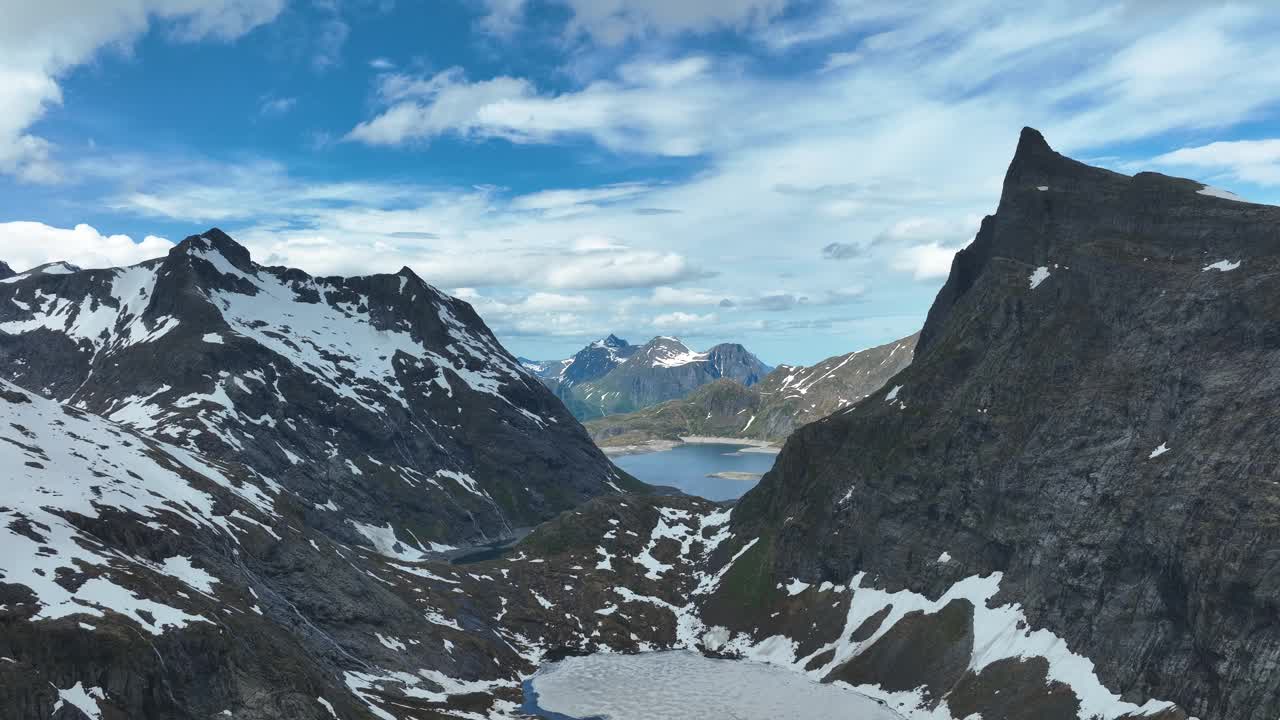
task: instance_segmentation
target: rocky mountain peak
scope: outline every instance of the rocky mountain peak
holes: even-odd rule
[[[0,261],[0,279],[5,279],[13,276],[17,274],[7,263]]]
[[[956,602],[959,589],[982,580],[1001,593],[973,595],[952,618],[940,607],[887,633],[884,654],[865,652],[828,675],[856,685],[888,682],[881,659],[903,656],[925,638],[953,632],[960,661],[936,673],[900,666],[899,687],[938,687],[956,717],[1161,717],[1249,718],[1275,715],[1280,705],[1280,679],[1252,648],[1280,646],[1280,626],[1253,622],[1274,607],[1274,584],[1267,553],[1277,545],[1274,439],[1268,425],[1280,393],[1274,380],[1280,359],[1275,339],[1280,254],[1274,241],[1280,208],[1242,203],[1195,182],[1147,172],[1130,177],[1063,158],[1028,129],[1010,166],[997,212],[986,218],[972,244],[956,255],[950,275],[928,315],[914,361],[865,400],[793,433],[773,469],[733,510],[734,535],[767,537],[771,570],[752,569],[762,589],[845,578],[894,600],[864,606],[862,619],[896,612],[909,593]],[[1089,674],[1070,676],[1063,660],[1042,651],[1021,654],[1002,668],[988,654],[984,673],[971,678],[970,650],[992,647],[983,614],[1016,603],[1027,614],[1023,626],[1003,637],[1058,636],[1091,662]],[[752,615],[725,603],[725,626],[769,636],[772,606]],[[1046,676],[1069,686],[1074,697],[1057,710],[1043,699]],[[1009,713],[1004,710],[1016,684],[1034,688],[1039,697]],[[992,672],[1026,674],[993,692]],[[1166,703],[1137,706],[1146,697],[1182,704],[1185,714]]]
[[[611,333],[605,338],[597,342],[599,342],[605,346],[615,348],[628,346],[630,344],[624,339],[622,339]]]
[[[191,255],[207,257],[211,254],[219,255],[241,271],[251,272],[253,268],[252,258],[247,248],[237,242],[217,227],[210,229],[199,235],[189,236],[169,251],[170,256]]]
[[[64,261],[53,261],[32,268],[23,274],[40,275],[61,275],[79,272],[82,268]]]
[[[468,304],[436,291],[407,270],[395,275],[313,277],[298,269],[255,265],[245,248],[217,229],[186,238],[164,258],[129,267],[86,271],[61,270],[66,279],[27,274],[0,284],[0,358],[14,383],[221,460],[242,461],[307,501],[331,530],[353,544],[369,536],[415,539],[420,551],[455,541],[487,540],[595,495],[617,491],[630,480],[617,473],[555,398],[518,366]]]

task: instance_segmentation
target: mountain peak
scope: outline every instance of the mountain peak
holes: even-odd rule
[[[1053,152],[1043,135],[1039,130],[1028,126],[1021,129],[1018,145],[1015,153],[1015,157],[1019,154],[1024,153]]]
[[[210,229],[199,235],[193,235],[186,238],[170,251],[170,255],[206,255],[212,252],[220,255],[237,268],[246,271],[252,270],[252,261],[249,251],[217,227]]]
[[[1014,155],[1008,168],[1005,179],[1005,188],[1015,185],[1035,184],[1048,181],[1049,177],[1058,173],[1068,161],[1065,157],[1054,151],[1039,131],[1029,127],[1024,127],[1021,132]]]
[[[17,274],[7,263],[0,261],[0,279],[6,279],[14,276]]]
[[[54,261],[37,266],[27,271],[30,274],[46,274],[50,275],[67,274],[78,272],[82,269],[77,266],[64,261]]]
[[[630,346],[626,339],[622,339],[611,333],[606,337],[599,340],[593,341],[589,347],[625,348]]]

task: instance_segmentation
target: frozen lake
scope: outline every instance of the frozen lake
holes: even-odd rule
[[[556,720],[603,718],[610,720],[701,720],[705,718],[732,718],[738,720],[900,720],[900,716],[874,700],[848,688],[816,682],[791,670],[756,662],[712,659],[687,651],[666,651],[634,655],[600,654],[569,658],[543,667],[526,685],[525,712]]]
[[[727,444],[702,444],[688,443],[666,451],[622,456],[611,458],[616,465],[640,480],[651,484],[674,486],[686,493],[716,501],[735,499],[757,484],[758,478],[772,467],[777,454],[751,451],[751,446]],[[749,479],[732,479],[708,476],[713,473],[746,473],[756,476]]]

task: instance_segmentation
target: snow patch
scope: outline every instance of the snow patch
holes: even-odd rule
[[[1033,271],[1029,277],[1030,289],[1035,289],[1045,280],[1051,275],[1047,266],[1040,266]]]
[[[1241,266],[1241,261],[1230,261],[1223,259],[1204,267],[1201,271],[1217,270],[1223,272],[1231,271],[1236,269]]]

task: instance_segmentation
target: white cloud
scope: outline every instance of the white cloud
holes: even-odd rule
[[[479,288],[503,307],[512,333],[570,334],[573,321],[594,333],[652,328],[652,315],[670,310],[697,317],[720,313],[715,332],[776,333],[778,357],[792,362],[817,360],[786,355],[798,347],[823,347],[828,355],[916,330],[955,251],[970,241],[979,216],[993,209],[1021,125],[1039,126],[1056,149],[1083,157],[1121,153],[1138,137],[1160,152],[1171,135],[1207,143],[1233,122],[1264,120],[1280,98],[1280,85],[1257,70],[1280,62],[1280,47],[1263,5],[1203,6],[1056,0],[1025,6],[987,0],[961,3],[921,0],[891,4],[836,0],[798,5],[765,25],[725,3],[684,3],[668,16],[652,2],[628,5],[608,0],[574,15],[544,47],[564,54],[564,72],[553,76],[467,75],[460,69],[418,75],[406,61],[400,71],[376,73],[374,107],[346,139],[405,150],[444,137],[501,144],[565,144],[564,161],[589,171],[522,176],[516,198],[501,188],[457,188],[399,183],[310,181],[269,163],[226,165],[181,162],[184,175],[129,173],[109,205],[141,215],[223,225],[261,256],[316,272],[392,271],[408,263],[435,284]],[[1264,183],[1272,175],[1269,145],[1214,145],[1160,155],[1155,165]],[[680,34],[727,27],[746,31],[742,41],[759,43],[738,55],[673,55]],[[610,39],[642,40],[654,56],[592,45]],[[517,309],[536,293],[591,301],[558,300],[558,309]],[[505,6],[513,34],[526,19],[524,3],[510,0]],[[598,185],[565,185],[567,176],[607,177]],[[521,67],[507,57],[486,67]],[[645,157],[694,155],[695,162]],[[58,91],[34,83],[34,95]],[[843,260],[825,263],[822,248]],[[581,139],[597,146],[580,153]]]
[[[0,24],[0,105],[6,109],[0,116],[0,171],[31,182],[54,182],[63,177],[49,141],[27,132],[31,125],[64,99],[56,78],[74,67],[90,60],[105,46],[127,46],[156,20],[169,23],[174,40],[233,39],[279,15],[286,0],[114,0],[39,2],[8,0],[0,10],[5,21]]]
[[[829,72],[850,66],[855,64],[863,58],[860,52],[837,52],[829,54],[821,70],[823,72]]]
[[[259,109],[260,114],[266,116],[276,116],[286,114],[294,108],[297,102],[297,97],[275,97],[269,96],[262,99]]]
[[[972,215],[959,220],[949,218],[927,217],[908,217],[896,221],[876,236],[874,242],[879,245],[891,245],[918,244],[929,242],[955,246],[967,245],[979,228],[982,217]]]
[[[528,296],[520,303],[520,307],[529,311],[540,312],[582,310],[589,308],[591,304],[590,298],[580,295],[566,295],[554,293],[537,292]]]
[[[384,57],[377,57],[368,62],[369,67],[378,71],[387,71],[395,69],[396,65],[394,61]]]
[[[686,306],[709,305],[720,305],[722,301],[728,299],[724,293],[719,293],[702,288],[679,288],[667,286],[661,286],[653,289],[645,303],[658,306]]]
[[[484,31],[500,37],[509,37],[519,29],[525,8],[525,0],[482,0],[487,10],[486,14],[481,18],[480,27]]]
[[[528,79],[501,76],[472,83],[458,67],[424,77],[395,74],[381,79],[378,95],[389,106],[373,118],[360,123],[347,134],[347,139],[375,146],[390,146],[427,141],[445,134],[474,139],[497,138],[516,143],[544,143],[575,135],[588,136],[603,146],[621,152],[643,152],[677,157],[703,153],[715,128],[715,108],[726,101],[726,90],[708,78],[709,64],[704,58],[696,57],[667,62],[637,62],[619,67],[616,80],[598,80],[575,92],[541,95]]]
[[[562,210],[587,205],[636,197],[649,191],[651,187],[642,183],[621,183],[594,188],[545,190],[520,196],[513,200],[512,205],[515,209],[528,210]]]
[[[669,35],[690,32],[703,32],[726,28],[741,29],[759,25],[782,12],[788,0],[700,0],[693,2],[686,0],[552,0],[570,10],[571,18],[565,31],[566,36],[585,36],[602,45],[617,45],[633,38]],[[485,0],[489,13],[481,20],[481,28],[498,36],[510,36],[517,30],[525,12],[526,0]]]
[[[655,328],[668,329],[673,328],[684,329],[711,324],[717,322],[717,316],[713,313],[704,314],[688,313],[679,311],[654,316],[652,323]]]
[[[703,272],[692,266],[685,257],[677,253],[626,249],[605,253],[597,253],[563,259],[547,271],[546,279],[551,287],[575,289],[602,288],[643,288],[704,276]]]
[[[897,251],[891,261],[891,266],[894,270],[911,273],[916,280],[923,280],[945,278],[949,273],[954,255],[961,247],[944,247],[934,242],[922,245],[912,246]]]
[[[1264,139],[1260,140],[1221,141],[1199,146],[1183,148],[1157,156],[1150,161],[1152,165],[1189,169],[1195,172],[1206,172],[1240,181],[1265,185],[1280,185],[1280,139]]]
[[[100,268],[124,266],[165,255],[174,244],[163,238],[148,236],[138,243],[126,235],[103,235],[90,225],[80,224],[71,229],[53,227],[37,222],[0,222],[0,259],[19,272],[53,261],[66,261],[84,268]]]

